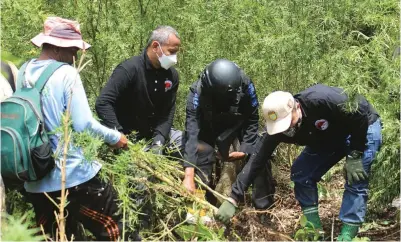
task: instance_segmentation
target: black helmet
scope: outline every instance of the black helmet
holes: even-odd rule
[[[224,59],[217,59],[208,65],[201,74],[200,77],[202,85],[202,92],[206,95],[218,95],[221,97],[234,96],[240,91],[242,84],[241,72],[239,67],[231,61]]]

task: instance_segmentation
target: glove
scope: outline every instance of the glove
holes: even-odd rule
[[[234,215],[236,211],[236,206],[229,201],[225,200],[223,203],[220,207],[216,215],[217,220],[218,220],[224,223],[224,224],[228,224],[230,221],[230,220]]]
[[[150,148],[149,150],[154,154],[158,155],[162,155],[163,153],[163,146],[157,144],[153,144]]]
[[[161,142],[159,141],[155,141],[150,145],[146,147],[148,148],[145,148],[146,153],[147,152],[150,152],[156,155],[162,155],[163,153],[163,146]]]
[[[368,179],[368,175],[365,171],[363,167],[362,158],[362,152],[354,151],[353,150],[349,156],[347,156],[346,162],[344,168],[344,175],[347,179],[349,184],[350,185],[356,182],[364,181],[364,180]]]

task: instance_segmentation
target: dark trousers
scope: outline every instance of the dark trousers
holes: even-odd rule
[[[294,188],[295,196],[302,207],[318,206],[318,192],[317,183],[327,171],[345,157],[349,149],[349,140],[346,140],[343,146],[334,147],[330,150],[325,151],[319,150],[306,146],[298,158],[294,162],[291,169],[291,178],[294,183]],[[368,197],[369,180],[364,180],[351,185],[346,182],[344,186],[345,190],[340,211],[340,218],[343,222],[354,223],[360,223],[364,222]],[[367,145],[362,158],[364,170],[369,174],[371,166],[374,160],[376,154],[379,150],[382,142],[381,127],[380,119],[370,125],[367,131]]]
[[[66,223],[66,233],[69,238],[74,231],[74,227],[72,218],[80,222],[95,236],[97,240],[104,241],[116,241],[122,238],[122,230],[123,226],[122,215],[117,213],[118,209],[116,201],[117,195],[111,184],[102,181],[97,174],[94,178],[82,184],[68,189],[68,204],[65,209]],[[54,204],[46,197],[44,193],[28,193],[28,199],[33,205],[35,211],[37,224],[43,226],[46,233],[55,239],[56,235],[57,223],[55,218],[54,211],[58,211]],[[47,193],[56,203],[60,203],[58,197],[61,197],[61,191]],[[140,240],[136,232],[131,232],[125,234],[125,241],[129,237],[133,240]]]
[[[272,174],[271,169],[271,164],[269,160],[264,167],[264,169],[260,171],[253,181],[252,200],[254,206],[258,209],[266,209],[270,207],[274,202],[275,184]],[[213,166],[216,162],[215,151],[214,147],[207,143],[203,141],[199,140],[198,149],[198,154],[197,167],[195,170],[196,175],[198,175],[203,182],[209,185],[211,184],[212,178]]]

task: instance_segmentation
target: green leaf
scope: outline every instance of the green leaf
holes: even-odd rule
[[[17,218],[11,215],[3,215],[6,219],[6,223],[2,224],[1,230],[2,234],[2,240],[7,241],[39,241],[43,240],[43,236],[41,235],[40,230],[39,228],[29,228],[29,224],[26,221],[27,214],[19,218]]]
[[[294,237],[296,240],[303,240],[303,237],[304,239],[306,233],[303,229],[299,229],[296,233]]]
[[[194,226],[192,225],[184,225],[175,229],[175,231],[182,239],[186,241],[191,239],[192,235],[194,231]]]
[[[389,225],[391,222],[387,220],[383,220],[385,221],[380,221],[379,224],[385,225]]]
[[[306,226],[308,222],[308,221],[305,215],[302,215],[300,219],[300,224],[302,227],[306,227]]]

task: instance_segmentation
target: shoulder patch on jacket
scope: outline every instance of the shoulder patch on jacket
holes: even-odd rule
[[[198,109],[197,108],[199,105],[199,95],[196,93],[194,93],[193,100],[193,105],[194,109]]]
[[[250,97],[251,101],[251,103],[252,107],[256,107],[258,106],[258,102],[256,93],[255,88],[253,84],[254,83],[250,83],[248,86],[248,88],[247,92]]]

